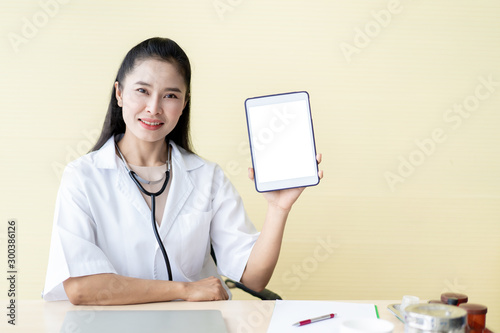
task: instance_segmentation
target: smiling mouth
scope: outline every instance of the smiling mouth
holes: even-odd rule
[[[162,124],[164,123],[158,122],[149,122],[142,119],[140,119],[140,121],[147,125],[152,126],[157,126]]]

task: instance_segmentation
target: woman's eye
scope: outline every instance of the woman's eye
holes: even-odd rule
[[[138,88],[137,91],[141,93],[146,93],[146,90],[142,88]]]
[[[174,94],[168,94],[164,97],[169,98],[176,98],[178,97]]]

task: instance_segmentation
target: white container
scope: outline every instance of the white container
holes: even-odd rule
[[[401,304],[399,310],[402,317],[403,319],[405,315],[405,311],[406,307],[407,307],[414,304],[419,304],[420,300],[417,296],[406,295],[404,296],[403,296]]]
[[[408,306],[405,310],[405,333],[465,333],[467,311],[464,310],[456,306],[441,304],[434,304],[418,304]]]

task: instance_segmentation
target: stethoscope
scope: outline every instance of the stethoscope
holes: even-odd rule
[[[155,236],[165,261],[168,274],[169,281],[172,281],[172,275],[171,268],[168,256],[162,241],[159,235],[156,224],[155,217],[155,198],[163,193],[167,185],[170,178],[170,155],[169,146],[167,143],[167,163],[166,161],[167,169],[164,178],[164,182],[160,190],[154,193],[149,192],[143,187],[141,183],[146,184],[156,184],[161,182],[163,178],[159,180],[155,181],[149,181],[142,178],[129,168],[128,164],[122,154],[119,148],[117,143],[115,142],[116,148],[121,158],[124,163],[125,168],[134,182],[143,194],[150,196],[151,200],[151,220]]]

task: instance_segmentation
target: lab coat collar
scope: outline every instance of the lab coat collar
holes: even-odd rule
[[[182,148],[177,146],[173,141],[169,141],[172,148],[172,160],[173,174],[172,181],[167,200],[162,222],[159,228],[160,236],[164,239],[186,202],[194,188],[193,182],[191,178],[190,171],[203,166],[206,162],[201,158],[195,154],[189,153]],[[148,223],[150,216],[150,212],[149,208],[138,190],[130,191],[132,184],[128,178],[126,173],[122,172],[118,175],[116,187],[129,199],[131,205],[135,207],[141,214],[144,218],[144,222]],[[118,169],[120,165],[120,158],[116,155],[113,136],[95,153],[94,163],[97,168]],[[122,165],[123,171],[126,171]]]
[[[191,171],[200,167],[205,163],[200,157],[194,154],[189,153],[181,147],[178,147],[174,142],[170,140],[169,142],[172,147],[172,159],[177,162],[187,171]]]
[[[114,169],[118,168],[118,157],[115,152],[115,147],[114,143],[115,137],[111,137],[96,153],[94,161],[96,167],[100,168],[109,169]],[[205,163],[201,158],[194,154],[190,154],[182,148],[177,146],[174,142],[170,140],[169,142],[172,147],[172,159],[178,162],[186,171],[190,171],[200,167]],[[116,137],[120,139],[122,135]]]
[[[97,168],[110,169],[116,169],[118,166],[116,153],[115,152],[114,138],[112,135],[108,140],[100,149],[95,152],[95,157],[93,160],[94,164]]]

